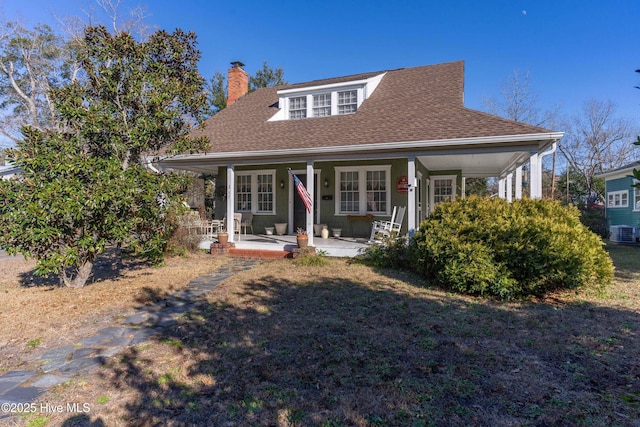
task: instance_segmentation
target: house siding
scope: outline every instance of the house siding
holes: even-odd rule
[[[395,206],[408,206],[408,200],[407,193],[398,192],[396,186],[398,179],[408,174],[408,162],[406,158],[360,161],[323,161],[314,163],[314,169],[319,172],[316,193],[320,192],[320,220],[313,223],[328,224],[330,230],[337,228],[342,229],[342,235],[349,236],[368,237],[371,231],[371,220],[389,219],[391,215],[380,215],[368,220],[351,218],[347,215],[336,214],[336,167],[363,166],[390,166],[390,191],[389,214]],[[276,210],[275,214],[254,214],[253,219],[253,226],[256,234],[263,234],[265,227],[273,227],[273,223],[288,222],[289,208],[289,180],[287,168],[294,170],[304,170],[307,165],[303,163],[293,163],[289,164],[267,164],[255,166],[244,166],[235,168],[236,175],[246,171],[265,170],[276,170],[274,183]],[[423,210],[427,216],[428,195],[426,182],[431,175],[457,175],[456,197],[460,197],[461,179],[461,174],[460,170],[436,171],[429,171],[417,161],[416,167],[423,175]],[[217,178],[217,186],[226,188],[226,168],[221,167]],[[215,218],[222,219],[226,213],[225,203],[216,203]],[[407,213],[405,213],[401,233],[407,233]],[[329,182],[329,186],[325,189],[324,184],[325,177]],[[285,184],[285,188],[280,188],[281,179]],[[331,196],[331,198],[322,199],[322,196]],[[294,197],[298,197],[296,193],[294,188]]]
[[[630,177],[624,177],[606,181],[606,193],[626,190],[628,191],[629,203],[627,207],[609,207],[607,203],[606,213],[607,225],[609,227],[615,225],[627,225],[636,226],[640,225],[640,211],[633,211],[634,194],[633,179]],[[606,200],[608,201],[608,195]]]

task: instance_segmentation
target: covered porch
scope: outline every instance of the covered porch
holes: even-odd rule
[[[317,148],[205,154],[173,157],[161,160],[160,167],[188,170],[216,176],[216,185],[222,189],[223,196],[217,201],[215,219],[224,219],[230,241],[243,246],[278,245],[295,245],[295,233],[298,228],[306,230],[309,236],[309,245],[339,256],[349,256],[365,245],[374,220],[389,220],[394,206],[407,206],[401,232],[412,236],[422,220],[427,217],[438,203],[464,197],[466,177],[497,177],[500,183],[499,196],[511,200],[527,196],[534,199],[542,197],[542,157],[552,151],[561,133],[550,132],[546,134],[537,134],[396,143],[372,144],[365,146],[347,146],[336,149]],[[252,213],[254,237],[235,234],[238,225],[232,220],[238,212]],[[342,228],[342,239],[321,239],[314,235],[314,225],[327,224],[331,229]],[[289,170],[302,179],[312,202],[311,209],[305,209]],[[527,164],[529,171],[528,195],[522,193],[522,169]],[[283,224],[288,236],[267,235],[266,229]],[[344,245],[353,245],[347,251]]]
[[[236,238],[233,243],[235,251],[256,251],[254,252],[267,251],[292,252],[298,247],[295,235],[242,234],[240,238]],[[361,253],[368,245],[366,238],[341,237],[331,237],[324,239],[316,236],[313,246],[315,247],[316,253],[320,252],[326,256],[337,257],[353,257]],[[202,248],[208,248],[210,244],[216,241],[204,239],[202,242]]]

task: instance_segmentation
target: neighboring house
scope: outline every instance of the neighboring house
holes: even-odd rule
[[[522,165],[530,163],[529,197],[542,197],[540,155],[562,137],[563,133],[512,121],[464,107],[464,62],[459,62],[367,73],[256,90],[247,94],[248,76],[239,63],[233,63],[229,73],[229,106],[211,118],[195,134],[206,134],[212,142],[208,153],[169,157],[160,161],[160,167],[195,171],[216,176],[217,185],[222,187],[226,203],[217,203],[216,218],[232,218],[234,212],[252,212],[255,230],[286,222],[290,235],[298,227],[307,228],[313,245],[313,223],[343,228],[343,235],[353,234],[367,236],[373,219],[389,219],[394,206],[407,206],[401,232],[412,233],[437,204],[463,196],[466,177],[500,177],[501,198],[522,197]],[[295,190],[288,167],[303,180],[313,201],[313,210],[308,214]]]
[[[638,182],[633,175],[633,169],[640,169],[640,162],[634,162],[620,168],[597,175],[597,177],[605,180],[605,205],[607,226],[611,234],[610,236],[611,240],[631,242],[637,241],[640,236],[640,189],[632,186]]]
[[[6,180],[16,177],[21,174],[21,170],[19,167],[12,165],[6,165],[4,166],[0,166],[0,176],[1,176],[3,180]]]

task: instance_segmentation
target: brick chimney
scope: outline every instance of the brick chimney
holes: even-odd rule
[[[242,96],[248,93],[248,73],[241,68],[245,65],[241,61],[231,62],[231,67],[228,71],[228,87],[227,106],[230,106]]]

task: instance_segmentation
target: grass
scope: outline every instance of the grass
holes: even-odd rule
[[[453,295],[432,287],[410,273],[376,269],[331,258],[326,266],[293,264],[289,261],[268,262],[227,279],[158,340],[129,349],[81,382],[72,384],[43,397],[43,402],[92,401],[91,413],[74,418],[73,425],[145,426],[149,425],[320,426],[402,426],[479,425],[484,426],[585,425],[639,426],[640,412],[640,247],[608,246],[617,268],[615,285],[604,293],[587,291],[556,293],[542,300],[502,303]],[[70,414],[52,414],[47,425],[60,425],[69,420]]]

